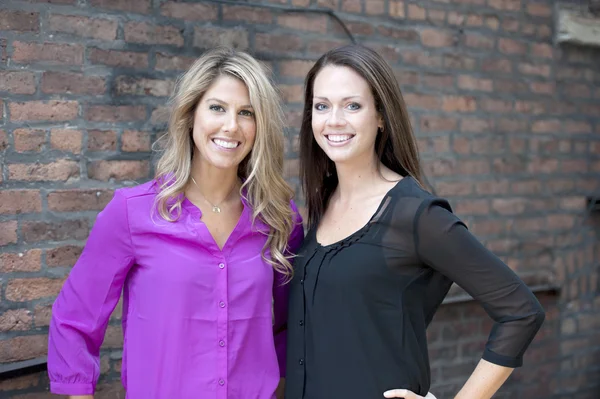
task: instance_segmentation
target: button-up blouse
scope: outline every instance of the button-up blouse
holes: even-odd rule
[[[286,382],[286,399],[369,399],[382,398],[386,389],[405,388],[423,396],[427,394],[431,384],[426,334],[426,329],[453,282],[461,286],[480,303],[495,322],[483,353],[483,359],[507,367],[519,367],[522,363],[523,354],[544,320],[544,311],[534,295],[512,270],[484,247],[452,212],[447,201],[435,197],[423,190],[413,178],[406,177],[396,184],[383,199],[376,213],[365,226],[341,241],[328,245],[318,243],[314,227],[308,232],[295,263],[295,272],[290,291],[290,308],[288,324],[288,362]]]
[[[117,190],[112,200],[98,216],[84,249],[54,304],[49,334],[48,369],[53,393],[71,395],[93,394],[100,373],[99,352],[110,316],[123,291],[123,346],[122,381],[129,399],[245,398],[272,399],[280,378],[285,375],[285,357],[288,284],[283,284],[285,278],[261,257],[270,228],[259,220],[252,224],[249,204],[244,199],[241,217],[221,250],[201,219],[201,211],[187,199],[183,199],[181,217],[175,222],[164,221],[155,210],[156,183],[150,182],[136,187]],[[303,237],[301,219],[292,201],[297,224],[289,240],[289,250],[295,253]]]

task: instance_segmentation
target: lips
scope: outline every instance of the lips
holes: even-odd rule
[[[354,135],[352,134],[327,134],[329,135],[325,135],[325,136],[329,142],[336,143],[343,143],[348,141],[354,137]]]
[[[238,146],[242,143],[236,140],[229,140],[217,138],[213,138],[212,141],[215,145],[224,149],[234,149],[238,147]]]

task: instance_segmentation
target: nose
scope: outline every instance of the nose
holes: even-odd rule
[[[334,127],[338,126],[343,126],[347,123],[344,117],[343,110],[338,107],[334,107],[331,111],[327,120],[327,125],[330,126]]]
[[[234,114],[230,114],[224,124],[224,130],[228,132],[236,132],[238,128],[238,123],[237,114],[233,113]]]

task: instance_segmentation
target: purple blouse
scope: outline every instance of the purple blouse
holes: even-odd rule
[[[282,285],[283,277],[261,258],[261,251],[267,239],[268,226],[258,220],[252,226],[250,206],[244,201],[241,217],[221,251],[202,221],[200,210],[187,199],[183,200],[181,218],[176,222],[166,222],[153,208],[156,192],[154,181],[136,187],[117,190],[112,200],[98,216],[82,253],[54,304],[49,334],[48,365],[52,393],[71,395],[93,394],[100,372],[99,352],[110,316],[123,292],[123,312],[122,321],[124,338],[122,372],[122,381],[129,399],[172,398],[241,398],[272,399],[280,378],[285,375],[286,332],[288,285]],[[289,240],[289,250],[295,254],[303,238],[302,219],[292,201],[297,224]]]

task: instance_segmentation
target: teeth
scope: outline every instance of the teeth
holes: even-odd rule
[[[239,144],[239,142],[231,142],[219,139],[213,139],[213,142],[217,145],[224,148],[231,149],[236,148]]]
[[[341,142],[346,141],[353,137],[352,135],[331,135],[331,134],[327,136],[328,140],[329,140],[333,142]]]

